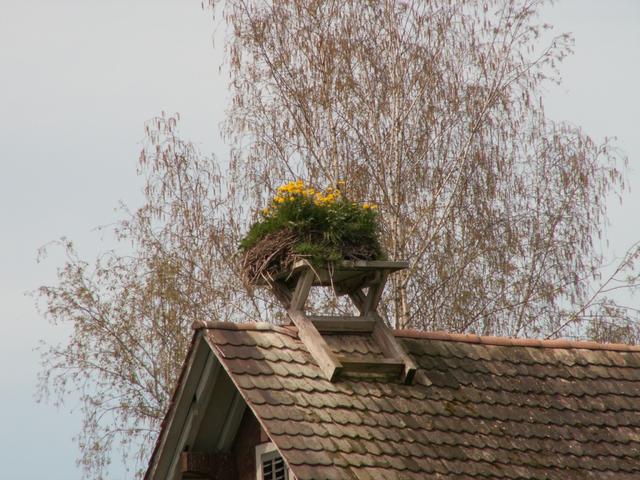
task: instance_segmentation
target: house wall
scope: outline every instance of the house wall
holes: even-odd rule
[[[238,480],[256,480],[255,447],[262,443],[270,441],[253,414],[248,407],[246,408],[233,444],[231,451],[235,460],[238,476]]]

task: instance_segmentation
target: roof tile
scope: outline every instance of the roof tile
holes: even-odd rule
[[[298,479],[421,479],[425,478],[444,479],[617,479],[640,478],[640,351],[622,346],[609,347],[589,343],[532,341],[437,334],[401,333],[400,339],[420,367],[413,386],[388,382],[347,379],[328,382],[292,329],[238,328],[227,326],[205,330],[209,342],[245,398],[283,454]],[[352,336],[327,336],[334,351],[366,355],[377,354],[370,341]]]

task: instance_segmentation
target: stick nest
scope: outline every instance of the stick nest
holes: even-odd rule
[[[290,229],[282,229],[268,234],[253,246],[243,252],[241,263],[242,272],[246,281],[250,284],[272,283],[277,275],[291,271],[296,262],[303,259],[309,260],[318,267],[323,267],[332,262],[344,260],[374,260],[380,258],[380,247],[376,245],[345,243],[336,248],[335,246],[327,246],[323,240],[321,233],[309,233],[302,235]]]

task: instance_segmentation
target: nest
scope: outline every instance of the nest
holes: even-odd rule
[[[272,283],[275,276],[291,271],[294,264],[301,259],[307,259],[317,264],[323,262],[308,255],[303,255],[295,251],[296,244],[303,242],[322,245],[322,233],[308,233],[304,235],[291,230],[283,229],[268,234],[257,243],[245,251],[242,257],[242,271],[247,282],[252,285],[267,283]],[[335,249],[343,260],[374,260],[378,258],[380,250],[377,245],[355,244],[342,244]],[[317,266],[324,266],[329,262],[325,258],[324,265]]]

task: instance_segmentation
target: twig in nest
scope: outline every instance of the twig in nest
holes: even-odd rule
[[[310,232],[305,235],[289,229],[283,229],[268,234],[256,244],[245,251],[242,260],[243,275],[249,284],[258,284],[262,279],[266,283],[271,283],[274,276],[280,273],[290,271],[294,263],[305,256],[299,254],[294,251],[294,247],[298,242],[305,242],[314,244],[321,243],[322,234]],[[373,245],[357,245],[347,244],[340,247],[340,254],[344,260],[371,260],[376,258],[378,251]]]

